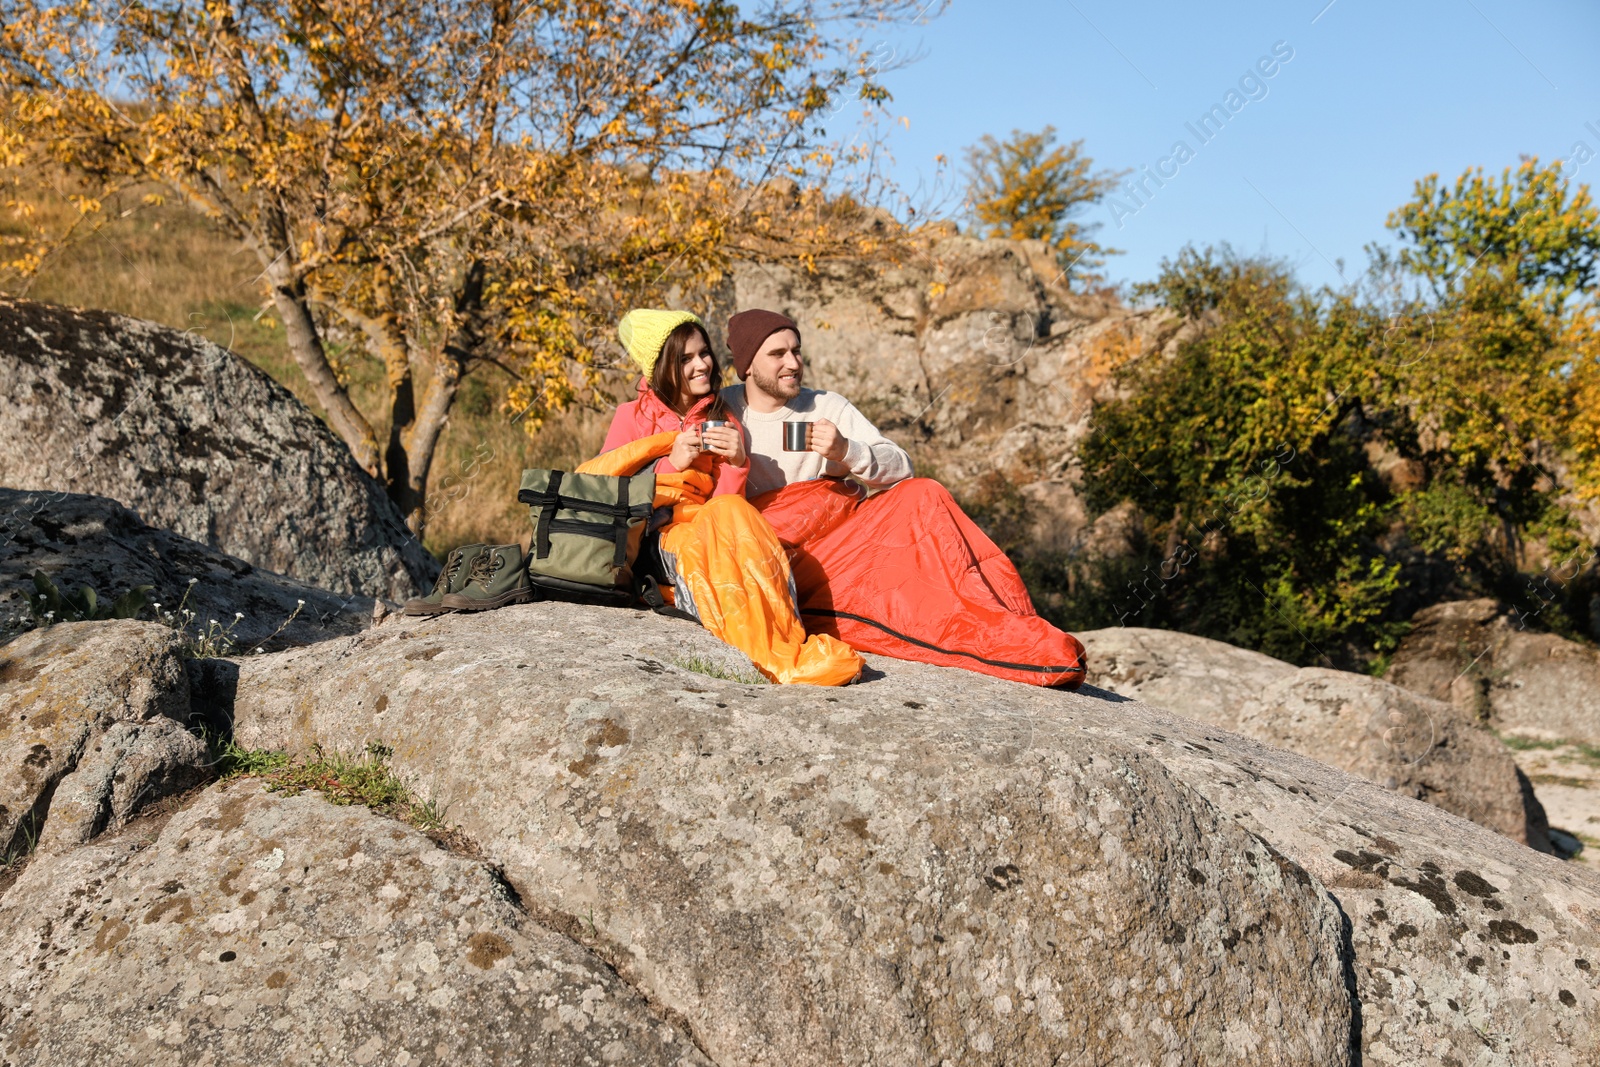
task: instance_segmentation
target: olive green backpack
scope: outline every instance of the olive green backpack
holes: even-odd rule
[[[542,469],[524,470],[517,500],[530,505],[534,536],[527,563],[528,577],[539,597],[629,607],[641,598],[658,611],[664,605],[654,579],[638,570],[640,551],[653,508],[655,481],[653,470],[625,477]]]

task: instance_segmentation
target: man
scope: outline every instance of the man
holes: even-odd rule
[[[1076,687],[1085,676],[1082,644],[1039,617],[1016,569],[936,481],[914,477],[909,457],[841,395],[805,388],[801,332],[792,318],[757,308],[731,317],[726,337],[741,384],[723,389],[723,399],[745,428],[750,467],[746,492],[789,550],[806,630],[834,635],[858,650],[972,670],[1034,685]],[[783,423],[810,423],[806,451],[784,450]],[[867,500],[847,477],[881,492]]]
[[[746,428],[751,465],[746,492],[751,499],[794,482],[850,476],[872,489],[886,487],[913,476],[911,461],[905,451],[886,438],[842,395],[803,387],[804,365],[798,328],[789,317],[762,309],[735,314],[729,321],[728,333],[737,371],[744,383],[723,389],[724,400]],[[791,452],[783,450],[783,423],[788,421],[810,422],[809,451]],[[751,352],[750,359],[741,361],[739,352]]]

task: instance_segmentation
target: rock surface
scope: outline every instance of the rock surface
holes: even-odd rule
[[[27,598],[37,591],[32,575],[41,570],[65,593],[76,595],[81,585],[91,586],[103,604],[138,586],[152,585],[151,599],[172,615],[187,594],[187,607],[196,613],[191,634],[206,629],[211,618],[232,629],[230,637],[242,651],[259,646],[272,650],[357,632],[371,624],[375,600],[360,594],[336,594],[260,568],[177,535],[147,526],[131,511],[104,497],[0,489],[0,514],[8,517],[4,536],[0,538],[0,634],[32,626]]]
[[[244,662],[225,694],[247,746],[358,750],[370,740],[393,746],[396,764],[500,865],[536,917],[588,945],[654,1001],[681,1014],[715,1063],[915,1061],[1112,1062],[1344,1062],[1340,1035],[1353,1030],[1364,1063],[1523,1063],[1600,1064],[1600,877],[1324,764],[1091,688],[1065,695],[932,667],[871,658],[877,678],[842,690],[746,686],[672,665],[724,653],[704,631],[653,616],[567,606],[528,605],[475,616],[389,622],[362,635]],[[1326,924],[1343,916],[1347,972]]]
[[[590,946],[653,1001],[683,1017],[712,1061],[728,1064],[1121,1063],[1349,1063],[1352,1014],[1339,911],[1317,882],[1175,779],[1141,742],[1084,736],[1057,696],[1048,716],[1005,699],[1023,688],[984,689],[974,675],[938,672],[945,690],[895,678],[841,690],[743,685],[663,665],[674,650],[699,656],[717,643],[699,629],[629,612],[542,604],[422,624],[396,620],[359,637],[241,663],[233,700],[237,741],[249,747],[392,745],[395,763],[501,866],[534,916]]]
[[[9,1065],[201,1063],[232,1064],[311,1063],[600,1065],[615,1064],[703,1065],[708,1062],[678,1030],[589,951],[531,922],[485,865],[442,851],[419,832],[359,808],[333,807],[314,794],[278,797],[247,780],[211,787],[158,830],[34,860],[0,902],[0,1055]]]
[[[375,482],[357,467],[347,448],[286,390],[248,363],[205,339],[110,313],[0,298],[0,484],[12,488],[106,496],[138,511],[145,521],[262,567],[329,590],[402,600],[431,583],[438,569]],[[0,536],[25,517],[7,511]]]
[[[1546,816],[1527,778],[1520,773],[1510,750],[1490,732],[1452,706],[1418,696],[1384,681],[1355,673],[1300,667],[1217,641],[1178,632],[1118,626],[1080,634],[1099,683],[1105,688],[1324,762],[1476,822],[1542,851],[1551,852]]]
[[[1600,649],[1520,627],[1516,617],[1493,599],[1440,603],[1415,614],[1412,630],[1402,642],[1385,677],[1393,683],[1435,699],[1444,700],[1504,732],[1545,739],[1600,744]]]
[[[1545,814],[1504,743],[1448,705],[1363,675],[1320,668],[1303,668],[1244,702],[1236,730],[1250,738],[1317,758],[1387,788],[1461,816],[1545,852],[1551,851]]]
[[[1240,715],[1250,697],[1295,674],[1299,668],[1266,655],[1218,641],[1181,632],[1138,627],[1115,627],[1074,633],[1085,646],[1095,683],[1104,689],[1236,732]]]
[[[189,713],[189,685],[172,630],[154,623],[115,622],[64,624],[27,634],[0,648],[0,857],[27,851],[35,837],[42,852],[67,850],[125,822],[144,804],[195,785],[207,775],[206,746],[182,725]]]

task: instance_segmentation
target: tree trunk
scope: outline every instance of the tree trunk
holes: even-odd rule
[[[405,443],[408,476],[404,485],[391,476],[390,493],[406,514],[408,525],[421,538],[426,526],[426,499],[429,476],[436,449],[470,358],[482,342],[476,327],[476,318],[482,303],[484,272],[482,264],[474,264],[470,269],[456,303],[458,325],[441,349],[435,361],[434,371]]]
[[[304,284],[293,273],[286,261],[281,257],[267,267],[267,276],[274,304],[285,327],[290,350],[328,416],[331,426],[347,444],[358,464],[372,476],[380,477],[379,457],[376,437],[369,423],[353,405],[330,365],[314,320],[311,314]]]
[[[406,513],[408,524],[420,538],[426,527],[426,497],[431,466],[464,372],[464,361],[457,356],[455,345],[448,345],[440,354],[415,422],[406,453],[408,458],[407,481],[403,485],[397,482],[391,484],[390,494]]]

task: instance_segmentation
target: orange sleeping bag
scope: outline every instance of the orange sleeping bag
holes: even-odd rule
[[[674,556],[678,580],[686,595],[677,606],[691,610],[712,634],[745,654],[764,676],[776,682],[839,686],[856,679],[864,665],[861,656],[840,640],[826,634],[807,635],[791,597],[794,586],[786,553],[770,526],[741,494],[710,497],[712,475],[692,469],[678,473],[657,473],[655,506],[672,506],[672,521],[660,530],[660,551]],[[577,473],[630,475],[670,452],[677,433],[668,432],[637,439],[578,466]]]
[[[1084,678],[1084,651],[1080,641],[1038,617],[1022,579],[1009,559],[965,514],[942,485],[930,479],[912,477],[865,501],[852,484],[828,478],[798,482],[756,498],[753,503],[789,551],[803,619],[809,632],[835,635],[857,650],[899,658],[961,668],[1035,685],[1075,688]]]

